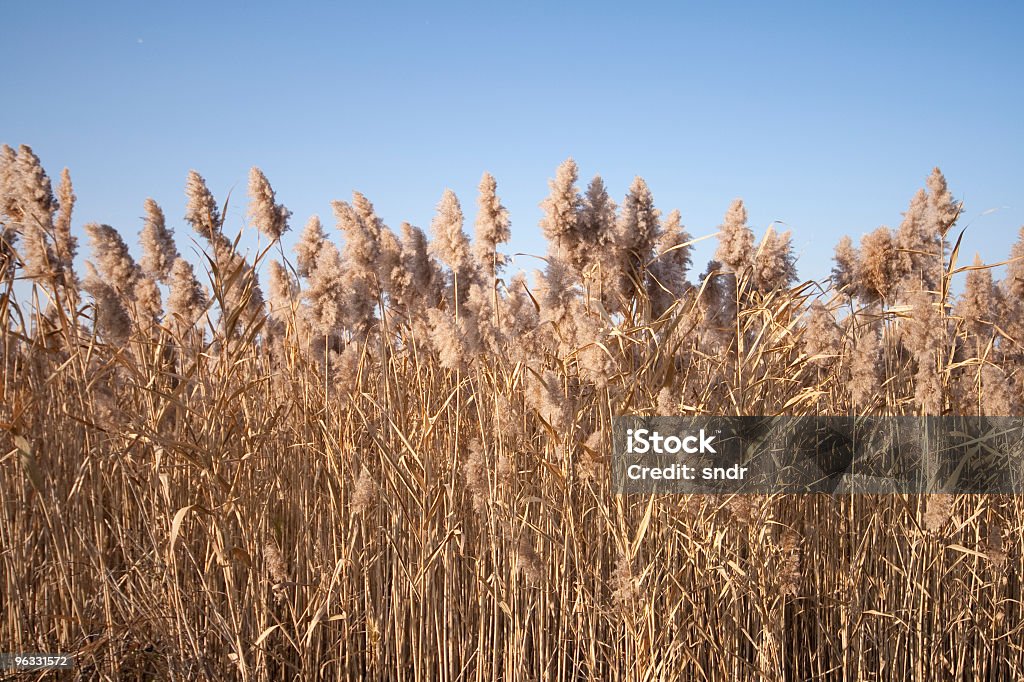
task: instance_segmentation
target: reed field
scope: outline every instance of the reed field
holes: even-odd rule
[[[1021,537],[1024,505],[1011,495],[614,495],[610,486],[611,420],[616,415],[1020,415],[1024,375],[1024,238],[1008,235],[1004,261],[985,264],[960,252],[962,208],[937,168],[910,201],[901,224],[838,243],[829,280],[799,281],[789,233],[752,231],[741,200],[725,208],[721,225],[692,230],[718,241],[714,262],[691,268],[692,237],[678,211],[661,212],[640,177],[614,202],[600,178],[586,182],[571,159],[537,184],[548,248],[536,274],[518,274],[502,252],[512,224],[489,173],[467,213],[453,192],[443,194],[430,227],[386,227],[362,193],[334,203],[331,220],[298,222],[295,248],[280,244],[293,219],[258,168],[250,174],[247,197],[215,197],[195,171],[186,178],[187,215],[165,217],[157,202],[138,197],[145,221],[116,229],[72,214],[75,197],[68,171],[52,181],[30,147],[3,148],[0,159],[0,652],[58,651],[75,656],[75,671],[36,677],[113,680],[1014,680],[1024,679]]]

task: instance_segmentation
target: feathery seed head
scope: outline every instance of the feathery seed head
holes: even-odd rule
[[[754,234],[747,225],[747,213],[742,199],[736,199],[731,204],[719,229],[719,244],[714,257],[732,272],[740,272],[752,264],[754,249]]]
[[[288,220],[292,213],[284,205],[275,203],[276,196],[268,180],[259,168],[253,167],[250,171],[249,177],[248,190],[250,201],[248,214],[259,230],[273,241],[279,240],[284,232],[288,230]]]
[[[187,200],[185,219],[191,224],[196,233],[216,244],[221,239],[225,239],[221,233],[221,218],[218,206],[203,177],[194,170],[190,170],[187,177],[185,192]]]
[[[318,215],[313,215],[308,220],[299,240],[295,246],[297,261],[297,272],[300,277],[309,277],[311,270],[315,265],[321,247],[327,238],[322,228]]]
[[[172,268],[179,255],[173,236],[173,231],[167,228],[164,214],[158,203],[151,198],[147,198],[144,204],[146,215],[143,229],[139,235],[139,240],[143,250],[143,255],[140,262],[141,268],[146,275],[164,283],[168,283]]]

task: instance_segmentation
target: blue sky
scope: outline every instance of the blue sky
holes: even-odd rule
[[[150,195],[162,205],[184,251],[191,235],[184,222],[183,182],[190,167],[202,173],[219,199],[234,191],[227,228],[240,229],[248,168],[258,164],[293,214],[290,243],[312,212],[333,226],[330,202],[361,190],[393,229],[404,219],[426,228],[445,186],[457,191],[471,227],[478,180],[485,169],[493,173],[514,222],[511,250],[542,254],[538,206],[557,165],[570,154],[580,163],[582,184],[599,172],[618,201],[635,174],[646,178],[661,210],[678,208],[695,236],[712,233],[734,196],[744,198],[756,232],[778,219],[792,229],[802,277],[827,276],[833,246],[843,233],[857,237],[881,224],[894,225],[934,165],[942,168],[956,197],[966,200],[964,253],[1001,261],[1024,221],[1024,81],[1024,6],[1020,3],[662,3],[465,4],[333,3],[90,3],[8,2],[0,5],[3,104],[0,108],[0,142],[32,145],[53,177],[68,165],[79,197],[74,225],[105,221],[131,237],[141,228],[142,202]],[[698,272],[715,247],[706,240],[697,251]]]

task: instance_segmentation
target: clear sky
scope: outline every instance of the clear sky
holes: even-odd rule
[[[966,200],[964,257],[978,251],[989,261],[1003,260],[1024,218],[1024,3],[907,2],[605,3],[389,3],[181,2],[65,3],[1,1],[0,142],[32,145],[54,179],[68,165],[78,194],[75,229],[90,220],[112,224],[130,238],[141,228],[142,202],[149,195],[162,204],[184,252],[191,234],[184,222],[184,178],[191,167],[203,174],[219,199],[234,191],[227,229],[241,228],[248,168],[258,164],[293,214],[291,242],[312,212],[334,225],[329,202],[362,190],[393,229],[404,219],[426,228],[445,186],[460,196],[470,232],[481,172],[492,171],[514,222],[511,250],[543,253],[538,206],[557,165],[570,154],[580,165],[582,184],[600,172],[619,201],[635,174],[645,176],[663,213],[677,207],[694,236],[712,233],[734,196],[744,198],[757,233],[777,219],[792,229],[802,277],[826,276],[833,246],[843,233],[857,237],[883,223],[893,226],[934,165],[942,168],[956,197]],[[715,246],[709,240],[697,252],[699,272]]]

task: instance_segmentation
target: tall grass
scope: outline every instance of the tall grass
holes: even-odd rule
[[[653,278],[656,243],[615,260],[615,237],[585,237],[553,249],[539,285],[491,274],[498,260],[483,249],[486,276],[462,284],[413,246],[395,252],[364,202],[338,208],[347,243],[338,260],[318,238],[281,270],[289,281],[264,303],[254,273],[281,252],[274,242],[249,264],[224,235],[220,211],[199,216],[212,246],[204,265],[210,276],[205,315],[149,314],[139,295],[110,280],[108,297],[82,296],[67,259],[52,253],[30,273],[17,245],[55,238],[52,229],[13,199],[6,211],[0,261],[0,446],[0,650],[72,652],[82,678],[107,679],[659,680],[664,679],[1020,679],[1023,675],[1020,542],[1024,513],[1018,498],[993,496],[615,496],[609,490],[610,423],[618,414],[921,414],[937,402],[942,412],[1019,410],[1017,307],[1010,296],[977,313],[953,305],[949,282],[959,271],[955,248],[942,247],[951,219],[927,248],[891,285],[919,296],[865,288],[863,272],[837,290],[829,282],[793,284],[787,263],[732,244],[734,260],[685,287]],[[549,206],[581,213],[562,171]],[[453,203],[446,198],[447,241],[437,253],[461,253]],[[101,322],[118,303],[127,315],[124,334]],[[275,222],[287,217],[263,179],[260,188]],[[130,266],[128,279],[158,276]],[[940,392],[938,399],[918,388],[926,381]]]

